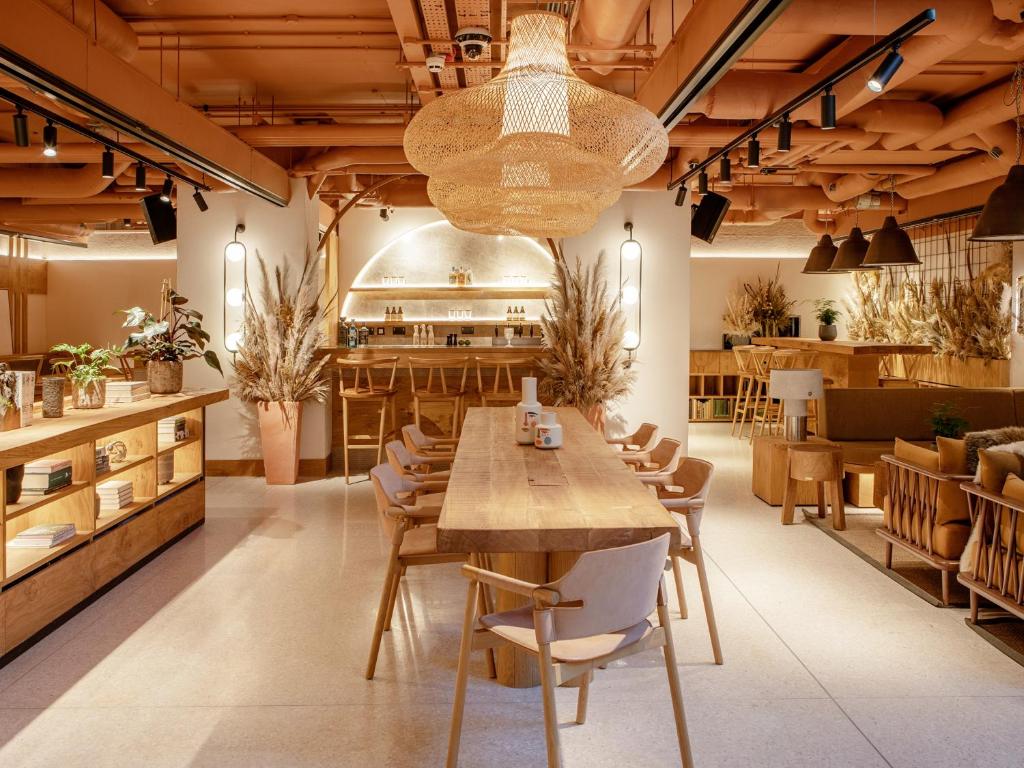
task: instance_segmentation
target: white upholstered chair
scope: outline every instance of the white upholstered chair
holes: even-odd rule
[[[664,587],[663,574],[671,540],[667,534],[656,539],[622,547],[583,553],[571,570],[558,580],[543,586],[466,565],[462,570],[469,580],[446,768],[457,768],[471,650],[511,644],[537,657],[540,671],[549,768],[561,766],[555,694],[555,686],[581,676],[576,723],[585,722],[590,677],[595,669],[618,659],[658,647],[663,650],[683,766],[693,766]],[[499,613],[477,616],[480,595],[486,585],[532,598],[533,605]],[[657,626],[647,618],[657,610]]]
[[[428,436],[416,425],[407,425],[402,427],[402,434],[403,442],[410,451],[426,456],[445,457],[450,461],[453,457],[458,443],[458,438],[440,438]]]
[[[623,460],[633,468],[639,478],[645,482],[654,483],[667,479],[677,468],[682,457],[682,446],[680,441],[669,438],[662,438],[652,450],[644,452],[629,452],[622,454]]]
[[[606,439],[608,444],[623,451],[634,452],[642,452],[651,450],[655,445],[658,435],[658,429],[657,425],[645,422],[632,434],[617,438]]]
[[[430,486],[432,490],[442,491],[446,489],[450,474],[449,470],[433,470],[434,465],[451,463],[448,458],[420,454],[409,450],[405,444],[396,439],[385,444],[385,452],[388,464],[401,476],[412,481]]]

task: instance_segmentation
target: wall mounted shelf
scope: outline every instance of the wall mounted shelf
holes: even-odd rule
[[[548,296],[551,290],[550,286],[524,286],[484,285],[462,286],[428,285],[418,286],[404,285],[406,286],[353,286],[349,292],[355,294],[365,294],[374,298],[383,300],[392,299],[396,300],[409,299],[441,300],[458,297],[464,299],[488,299],[511,300],[542,299]]]

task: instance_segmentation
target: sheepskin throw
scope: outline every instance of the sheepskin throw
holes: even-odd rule
[[[979,450],[995,446],[1024,440],[1024,427],[1018,427],[1014,426],[997,429],[973,432],[969,432],[964,435],[966,450],[967,472],[971,474],[975,473],[978,465],[978,454]]]

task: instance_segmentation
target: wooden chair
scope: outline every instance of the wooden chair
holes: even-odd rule
[[[632,452],[640,452],[649,451],[654,447],[658,434],[658,425],[644,422],[634,433],[618,438],[613,438],[605,440],[608,444],[623,451]]]
[[[583,553],[569,572],[555,582],[540,586],[470,566],[463,566],[463,573],[470,581],[466,603],[446,768],[457,768],[471,650],[511,644],[537,658],[541,676],[548,768],[561,766],[555,686],[581,677],[575,722],[585,723],[591,672],[616,660],[658,647],[663,650],[683,766],[692,768],[693,764],[665,594],[663,572],[669,549],[668,534],[634,545]],[[531,598],[534,605],[477,617],[479,595],[485,585]],[[658,626],[653,626],[647,617],[657,609]]]
[[[818,513],[819,519],[826,516],[826,495],[832,510],[832,521],[834,530],[845,530],[845,506],[842,487],[843,473],[842,448],[836,445],[820,443],[800,443],[789,445],[787,453],[786,482],[781,522],[785,525],[793,524],[797,494],[797,482],[810,481],[816,483]]]
[[[527,357],[497,360],[491,358],[475,357],[474,361],[476,373],[477,389],[483,407],[499,405],[514,405],[522,400],[521,385],[517,384],[512,372],[514,368],[519,371],[520,381],[522,376],[533,376],[537,363],[535,358]]]
[[[965,562],[957,576],[957,580],[970,591],[970,623],[978,624],[979,598],[987,600],[1020,619],[1024,619],[1024,501],[998,493],[991,492],[972,482],[960,485],[967,495],[972,523],[971,535],[967,545]]]
[[[336,360],[339,378],[339,395],[342,401],[343,444],[344,458],[344,473],[347,484],[350,477],[350,449],[376,449],[376,463],[383,461],[383,447],[385,440],[385,415],[390,413],[392,434],[398,431],[395,407],[397,391],[395,387],[398,360],[397,356],[372,360],[352,360],[341,358]],[[350,402],[378,405],[380,410],[378,435],[376,442],[350,443]],[[374,382],[374,372],[378,374]],[[365,438],[370,441],[371,436]]]
[[[380,599],[366,672],[366,679],[373,679],[383,633],[389,630],[402,574],[410,566],[457,562],[465,562],[467,555],[456,553],[439,553],[436,548],[436,525],[444,498],[444,493],[417,495],[421,488],[419,484],[402,477],[389,465],[383,463],[371,469],[370,476],[381,521],[391,538],[388,568]]]
[[[687,456],[666,483],[657,488],[658,497],[662,504],[677,520],[682,530],[681,546],[671,548],[669,553],[676,586],[681,616],[684,620],[688,617],[680,560],[685,560],[695,565],[705,611],[714,659],[717,665],[723,664],[723,656],[707,576],[700,536],[700,526],[715,467],[708,461]]]
[[[423,403],[450,403],[452,407],[452,438],[458,437],[464,401],[467,394],[467,381],[469,362],[469,356],[444,358],[426,358],[408,357],[408,364],[414,411],[414,424],[421,428],[421,407]]]
[[[437,484],[432,486],[434,490],[442,491],[446,489],[450,474],[449,470],[434,471],[433,466],[440,463],[450,463],[447,458],[421,455],[410,451],[401,441],[393,440],[384,445],[388,464],[402,477],[424,485]]]
[[[404,444],[411,452],[425,456],[432,457],[442,462],[449,462],[453,460],[458,443],[458,438],[437,438],[425,435],[417,425],[406,425],[401,429]]]
[[[739,423],[741,435],[743,427],[743,419],[738,417],[742,414],[745,419],[745,411],[742,404],[745,398],[749,397],[754,378],[754,364],[751,352],[760,348],[756,345],[740,345],[731,347],[736,362],[737,370],[737,382],[736,401],[733,409],[731,435],[735,437],[737,424]]]
[[[623,459],[635,472],[638,478],[645,482],[654,483],[674,472],[679,465],[682,455],[682,446],[680,441],[663,437],[651,451],[645,452],[631,452],[623,454]]]
[[[745,422],[750,418],[751,428],[751,439],[754,431],[754,420],[761,394],[760,384],[763,380],[766,386],[769,361],[775,349],[767,346],[752,345],[752,349],[746,350],[745,354],[749,356],[749,372],[750,380],[742,400],[737,399],[737,409],[740,413],[739,428],[737,435],[741,440],[744,436],[743,431]]]

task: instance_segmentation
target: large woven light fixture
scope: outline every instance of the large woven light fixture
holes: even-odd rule
[[[511,23],[507,61],[499,74],[486,84],[448,94],[422,107],[405,131],[404,148],[411,164],[434,181],[430,199],[453,222],[472,220],[499,229],[509,227],[521,232],[526,227],[550,237],[578,233],[579,220],[591,222],[601,210],[613,204],[622,188],[646,179],[660,167],[668,150],[667,134],[656,117],[635,102],[592,86],[574,75],[566,54],[567,25],[562,15],[535,11],[517,16]],[[573,216],[569,210],[576,205],[586,209]],[[463,188],[459,194],[439,182]]]

